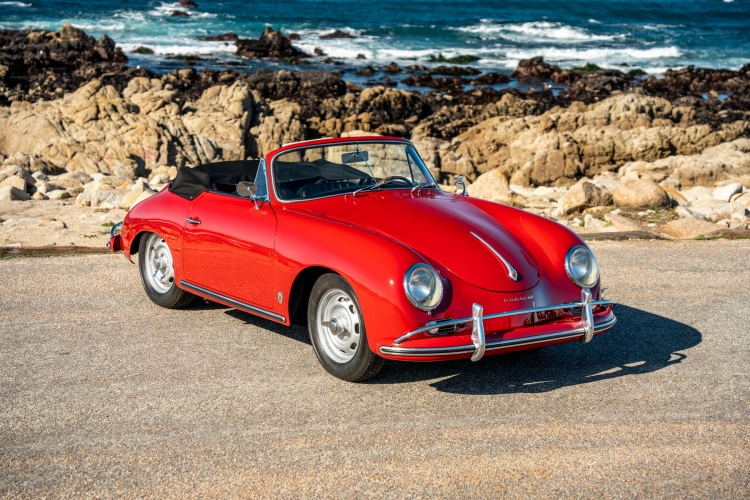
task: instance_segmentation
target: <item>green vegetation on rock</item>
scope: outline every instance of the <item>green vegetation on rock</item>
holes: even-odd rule
[[[583,74],[589,74],[601,70],[601,69],[598,65],[591,63],[587,63],[585,66],[581,67],[575,67],[572,71]]]

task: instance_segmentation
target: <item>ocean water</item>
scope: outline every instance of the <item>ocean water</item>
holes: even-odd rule
[[[435,1],[419,0],[368,2],[349,0],[244,1],[236,0],[213,1],[197,0],[199,8],[189,10],[191,17],[171,17],[173,10],[184,10],[176,3],[147,0],[120,2],[97,0],[81,1],[57,0],[0,1],[0,27],[57,29],[67,21],[95,36],[109,34],[136,64],[163,72],[185,64],[169,57],[198,54],[208,60],[198,66],[244,65],[236,69],[250,71],[259,67],[285,67],[285,63],[262,61],[239,61],[234,55],[234,43],[197,41],[196,36],[233,31],[241,36],[257,38],[267,26],[302,37],[294,45],[310,54],[317,48],[341,62],[344,69],[375,63],[424,64],[433,56],[472,55],[481,58],[473,64],[484,71],[511,72],[520,59],[541,55],[549,62],[568,68],[594,63],[602,67],[639,68],[651,74],[662,74],[668,69],[690,65],[735,69],[750,62],[750,0],[606,0],[597,2],[576,0]],[[357,36],[351,39],[319,39],[320,35],[338,29]],[[129,53],[141,45],[155,50],[155,56]],[[319,58],[310,59],[311,67],[332,69]]]

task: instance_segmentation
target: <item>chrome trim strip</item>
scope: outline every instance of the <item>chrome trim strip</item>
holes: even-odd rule
[[[529,337],[491,342],[486,344],[485,351],[493,351],[559,340],[572,339],[579,337],[583,337],[585,333],[583,328]],[[410,348],[386,346],[381,346],[380,350],[381,354],[392,355],[421,357],[430,356],[448,356],[460,354],[467,354],[474,353],[475,349],[474,345],[457,346],[440,348]],[[613,314],[610,319],[594,327],[596,333],[611,329],[617,321]]]
[[[479,236],[473,232],[469,232],[473,236],[486,246],[505,266],[508,272],[508,277],[514,281],[518,281],[518,274],[514,267],[495,249],[486,241]]]
[[[114,237],[115,235],[116,230],[122,226],[124,221],[121,221],[112,226],[110,233],[110,239]]]
[[[517,310],[508,312],[483,315],[483,320],[488,320],[501,318],[511,316],[529,314],[537,312],[544,312],[554,310],[583,307],[585,305],[580,302],[573,302],[571,303]],[[432,324],[417,329],[402,336],[395,340],[393,344],[399,344],[408,339],[414,336],[428,331],[436,326]],[[473,322],[473,317],[442,321],[441,319],[440,326],[446,326],[457,325],[463,323],[469,323]],[[609,305],[614,304],[613,300],[600,299],[602,300],[591,300],[592,307],[596,305]]]
[[[262,316],[275,321],[285,322],[286,318],[283,316],[248,304],[222,295],[193,284],[184,280],[180,280],[180,285],[188,290],[196,292],[226,303],[235,308],[251,314]]]

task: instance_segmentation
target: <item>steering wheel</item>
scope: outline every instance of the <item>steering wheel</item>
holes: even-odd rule
[[[412,185],[412,181],[402,176],[390,176],[384,178],[377,182],[382,185],[391,182],[389,181],[397,180],[401,180],[405,182],[410,185]]]

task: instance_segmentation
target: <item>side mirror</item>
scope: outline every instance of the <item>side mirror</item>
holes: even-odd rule
[[[459,194],[463,196],[468,196],[465,183],[464,180],[464,176],[460,175],[455,179],[454,184],[455,185],[457,194]],[[459,193],[459,189],[461,190]]]
[[[257,197],[256,197],[258,189],[256,184],[246,181],[242,181],[237,184],[236,188],[236,192],[239,196],[252,199],[254,203],[255,210],[259,210],[260,208]]]
[[[236,192],[240,197],[250,198],[254,199],[257,192],[257,187],[254,183],[246,181],[242,181],[237,184],[236,188]]]

